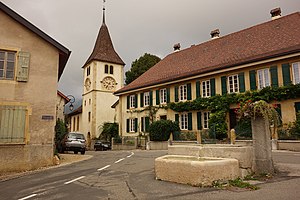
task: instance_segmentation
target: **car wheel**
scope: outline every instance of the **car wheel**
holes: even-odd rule
[[[74,154],[78,154],[78,151],[74,151]]]
[[[84,155],[85,153],[85,151],[81,151],[81,154]]]

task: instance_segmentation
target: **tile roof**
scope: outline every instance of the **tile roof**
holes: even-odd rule
[[[288,54],[295,52],[300,52],[300,11],[292,14],[270,21],[230,34],[203,43],[198,45],[194,45],[189,48],[176,52],[172,53],[168,55],[158,63],[134,81],[128,85],[115,92],[116,95],[133,90],[168,82],[217,70],[229,68],[233,66],[249,63]]]
[[[103,22],[98,34],[95,45],[93,51],[90,56],[87,60],[84,66],[85,66],[94,60],[112,63],[123,65],[125,65],[125,64],[115,50],[109,33],[107,25],[105,23],[105,18],[104,11],[106,10],[103,10]]]
[[[55,40],[42,31],[34,25],[28,21],[20,15],[11,9],[0,1],[0,10],[1,10],[9,16],[27,28],[52,45],[59,50],[59,63],[58,76],[58,80],[59,80],[64,70],[66,64],[68,60],[71,53],[71,51]]]

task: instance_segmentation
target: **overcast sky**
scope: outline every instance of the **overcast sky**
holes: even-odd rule
[[[300,0],[187,0],[106,0],[106,23],[109,29],[113,42],[116,51],[126,64],[125,71],[129,69],[133,61],[141,56],[145,53],[150,53],[163,58],[173,51],[173,45],[176,43],[181,43],[181,49],[187,48],[194,44],[202,43],[210,39],[210,32],[216,28],[220,28],[221,36],[226,35],[263,22],[270,20],[270,10],[277,7],[281,7],[282,15],[286,15],[295,12],[300,11]],[[0,0],[35,25],[73,52],[72,53],[59,83],[59,89],[66,95],[73,94],[77,100],[81,98],[83,87],[83,78],[82,67],[91,53],[100,27],[102,23],[102,12],[103,0]]]

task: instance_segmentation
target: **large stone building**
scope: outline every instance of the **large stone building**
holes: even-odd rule
[[[147,132],[150,117],[149,106],[157,110],[153,120],[166,119],[178,121],[182,132],[196,132],[210,128],[208,123],[211,112],[208,107],[203,109],[186,109],[187,111],[176,111],[165,106],[171,102],[177,103],[192,102],[196,99],[228,94],[254,91],[258,92],[267,87],[278,88],[292,84],[300,84],[300,33],[300,13],[298,12],[281,17],[281,12],[279,8],[271,11],[272,20],[259,24],[237,32],[223,36],[219,35],[219,30],[211,31],[212,40],[178,51],[179,44],[175,46],[177,51],[168,55],[158,63],[130,84],[117,91],[115,95],[119,96],[120,136],[136,136],[143,132]],[[294,121],[296,117],[296,111],[300,111],[300,94],[295,94],[293,98],[277,101],[273,99],[272,103],[280,107],[283,123],[288,123]],[[228,109],[227,117],[228,129],[233,127],[235,118]],[[231,105],[232,110],[238,105]]]
[[[71,52],[65,47],[43,32],[35,26],[1,2],[0,3],[0,97],[0,171],[13,171],[28,170],[52,164],[53,154],[54,129],[56,116],[57,83],[62,74]]]

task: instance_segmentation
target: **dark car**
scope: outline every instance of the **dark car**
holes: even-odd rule
[[[71,132],[67,134],[66,134],[63,140],[62,141],[62,151],[74,151],[74,154],[78,154],[78,152],[81,152],[81,154],[85,154],[86,149],[86,145],[85,142],[86,142],[84,134],[77,132]]]
[[[96,141],[94,145],[94,150],[96,151],[100,150],[101,151],[109,150],[111,149],[111,145],[110,142],[102,141]]]

